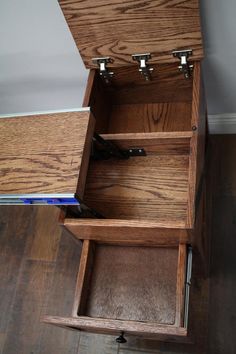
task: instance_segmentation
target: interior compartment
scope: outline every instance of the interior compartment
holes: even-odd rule
[[[176,64],[153,65],[152,81],[146,81],[138,70],[138,66],[134,65],[129,67],[121,68],[115,68],[113,77],[110,84],[106,84],[102,79],[97,71],[91,71],[88,88],[84,102],[84,106],[90,106],[97,121],[96,132],[105,134],[157,132],[168,132],[191,131],[192,101],[193,79],[186,80],[181,72],[179,72]]]
[[[130,135],[128,140],[124,133],[124,137],[113,137],[111,141],[116,143],[119,148],[126,149],[136,147],[144,148],[146,152],[146,156],[131,157],[128,159],[121,159],[113,158],[106,160],[90,161],[86,182],[84,200],[87,205],[95,210],[108,219],[149,220],[158,223],[164,223],[167,225],[177,227],[184,227],[186,223],[189,197],[189,158],[190,138],[191,134],[184,137],[171,139],[167,138],[155,138],[152,132],[151,137],[148,133],[143,139],[140,135]]]
[[[192,226],[194,221],[194,194],[196,148],[192,146],[193,136],[196,142],[199,108],[200,68],[197,62],[191,78],[186,80],[175,64],[155,65],[151,81],[145,81],[135,65],[125,68],[114,68],[114,77],[109,85],[104,83],[97,70],[91,70],[84,102],[85,107],[90,105],[96,120],[95,132],[101,135],[104,140],[108,140],[116,144],[121,149],[130,149],[145,148],[146,156],[131,157],[125,160],[113,159],[96,161],[91,160],[88,172],[83,200],[86,204],[107,219],[148,220],[167,227],[183,228]],[[195,124],[195,130],[191,128]]]
[[[80,266],[77,285],[75,304],[78,316],[87,316],[93,318],[99,318],[129,321],[137,321],[154,323],[162,325],[172,325],[179,326],[183,325],[184,290],[186,257],[186,245],[181,245],[177,247],[143,247],[102,244],[96,244],[89,241],[84,241],[83,252],[83,260]],[[91,245],[87,249],[87,244]]]

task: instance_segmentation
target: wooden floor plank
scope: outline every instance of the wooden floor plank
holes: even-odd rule
[[[52,288],[48,294],[48,298],[44,300],[46,305],[43,314],[66,316],[71,315],[73,303],[76,282],[76,278],[78,269],[81,249],[79,241],[73,239],[65,229],[62,233],[55,269],[53,275],[53,279]],[[40,342],[40,353],[61,354],[67,353],[76,354],[78,349],[80,333],[76,331],[72,331],[59,328],[45,324],[43,324],[43,330]]]
[[[103,215],[108,218],[121,219],[127,219],[150,220],[158,222],[165,222],[167,226],[169,220],[177,225],[183,226],[186,224],[187,206],[187,200],[189,155],[163,155],[149,156],[144,157],[133,157],[128,160],[119,160],[93,161],[89,168],[84,199],[87,205],[93,208]]]
[[[10,321],[8,327],[8,331],[4,348],[4,353],[21,353],[23,354],[38,353],[40,333],[42,330],[42,325],[40,322],[40,317],[47,293],[48,289],[50,289],[50,279],[54,267],[51,263],[45,262],[26,260],[22,266],[17,289],[17,296],[15,300]]]
[[[23,256],[28,237],[30,236],[32,227],[32,223],[34,219],[35,208],[31,206],[0,206],[0,229],[1,233],[0,242],[0,254],[7,254]]]
[[[115,336],[97,334],[83,333],[81,333],[80,340],[79,349],[77,354],[117,354],[118,352],[118,345],[115,340]]]
[[[129,338],[128,343],[126,344],[120,344],[118,353],[121,354],[129,354],[133,353],[144,354],[162,354],[163,352],[163,347],[164,343],[162,342],[150,341],[146,341],[142,339],[134,338]]]
[[[218,157],[218,162],[216,166],[216,174],[218,183],[217,188],[217,195],[225,195],[232,196],[236,197],[236,170],[235,166],[236,148],[236,139],[235,135],[221,135],[214,137],[214,152]]]
[[[109,122],[108,133],[125,133],[130,132],[134,133],[143,132],[150,132],[163,131],[167,132],[172,131],[191,131],[191,102],[167,102],[163,103],[139,104],[133,104],[113,105]]]
[[[209,352],[213,354],[221,354],[223,353],[232,354],[236,353],[236,343],[235,339],[236,327],[236,304],[235,300],[236,288],[236,259],[235,255],[236,239],[236,197],[226,196],[219,196],[214,198],[214,210],[213,217],[214,221],[213,228],[213,235],[211,263],[210,309],[209,314],[210,327],[209,334]]]
[[[8,324],[11,313],[14,300],[19,273],[21,262],[21,257],[12,255],[0,255],[0,332],[6,332]]]
[[[32,239],[28,246],[27,254],[27,258],[34,260],[55,261],[57,256],[61,232],[61,228],[58,224],[58,221],[60,210],[54,206],[36,206],[35,209],[35,221],[33,227],[31,238]]]
[[[6,336],[6,333],[0,332],[0,354],[3,354],[3,350]]]

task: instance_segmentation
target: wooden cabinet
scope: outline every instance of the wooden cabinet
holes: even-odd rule
[[[201,73],[201,60],[203,56],[198,0],[174,1],[113,0],[109,2],[102,0],[59,0],[61,7],[86,67],[90,70],[82,108],[76,112],[2,119],[0,131],[6,142],[2,148],[1,202],[29,200],[34,197],[39,204],[44,199],[54,204],[77,204],[74,208],[68,208],[60,221],[74,236],[83,241],[83,248],[79,268],[75,298],[71,317],[64,318],[47,316],[44,320],[49,323],[74,329],[121,335],[121,342],[123,333],[167,340],[185,340],[188,334],[187,324],[189,284],[191,269],[191,247],[199,244],[196,239],[201,234],[202,212],[202,175],[204,166],[206,121],[206,108]]]

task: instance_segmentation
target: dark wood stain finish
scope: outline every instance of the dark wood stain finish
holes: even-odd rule
[[[168,62],[175,61],[171,53],[174,49],[193,48],[193,57],[195,60],[203,57],[202,43],[199,13],[199,5],[197,0],[169,0],[165,1],[157,0],[131,0],[127,1],[121,0],[113,0],[109,3],[103,0],[99,0],[95,2],[92,0],[59,0],[61,7],[71,31],[85,64],[88,68],[93,67],[91,60],[94,57],[102,57],[110,56],[114,61],[113,66],[118,67],[131,64],[134,65],[131,55],[137,53],[147,53],[151,52],[153,55],[153,62]]]
[[[115,219],[125,219],[150,220],[158,222],[169,222],[176,226],[185,225],[187,209],[188,162],[189,159],[187,155],[155,155],[157,156],[138,157],[134,157],[127,160],[114,160],[91,162],[88,173],[84,199],[86,203],[108,218]]]
[[[191,124],[190,120],[191,114],[191,104],[184,102],[170,102],[166,103],[132,104],[114,105],[112,108],[109,124],[108,133],[128,133],[132,130],[133,133],[149,132],[153,132],[186,131],[191,131]],[[135,120],[135,126],[133,125]]]

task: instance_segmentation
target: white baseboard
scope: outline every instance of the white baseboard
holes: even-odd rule
[[[210,134],[236,134],[236,113],[232,113],[230,114],[224,114],[208,115],[209,130]]]

